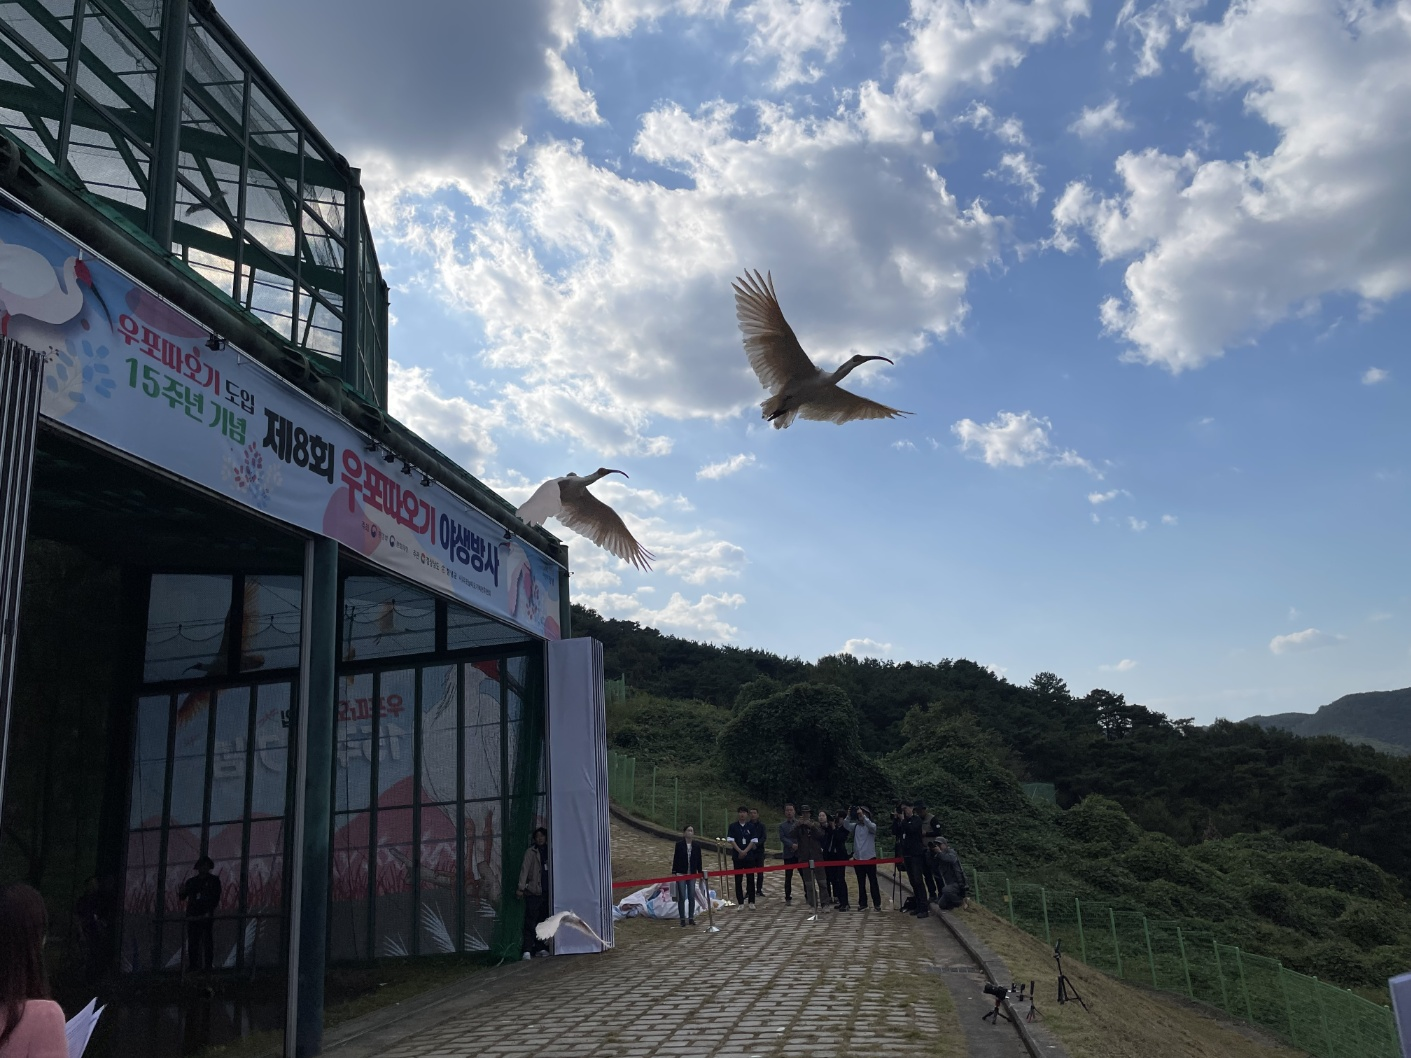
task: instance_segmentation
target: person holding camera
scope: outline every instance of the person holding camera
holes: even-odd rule
[[[894,828],[899,838],[900,851],[913,895],[915,913],[918,918],[929,918],[929,903],[925,880],[925,847],[923,833],[924,804],[918,802],[913,805],[902,804],[903,815]]]
[[[933,857],[928,855],[923,857],[924,879],[929,900],[934,901],[939,899],[941,886],[940,877],[936,872]],[[918,813],[922,815],[922,834],[928,848],[939,837],[939,821],[935,814],[926,809],[919,809]]]
[[[792,803],[785,803],[784,808],[784,818],[779,825],[778,831],[783,851],[783,861],[785,865],[784,880],[784,898],[786,906],[791,904],[792,894],[793,869],[787,865],[798,863],[798,845],[797,832],[798,824],[795,807]]]
[[[821,863],[825,859],[821,836],[826,813],[820,811],[817,818],[810,816],[808,806],[805,806],[796,830],[800,878],[803,884],[805,900],[808,906],[820,913],[826,910],[826,876],[823,868],[813,867],[817,863]]]
[[[877,826],[866,806],[857,806],[852,809],[844,825],[852,837],[854,858],[861,862],[876,859],[876,838]],[[856,863],[854,868],[859,894],[858,910],[865,911],[868,907],[867,885],[870,881],[873,907],[881,911],[881,904],[876,863]]]

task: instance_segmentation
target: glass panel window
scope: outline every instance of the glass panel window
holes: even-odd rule
[[[339,813],[335,815],[332,854],[331,914],[329,928],[331,958],[340,960],[361,959],[368,957],[367,938],[368,856],[370,844],[369,814],[364,811],[353,813]]]
[[[253,763],[254,773],[251,806],[251,817],[282,817],[284,813],[288,778],[288,754],[290,726],[293,721],[290,706],[291,684],[281,683],[258,686],[256,690],[256,715]]]
[[[393,957],[409,955],[412,950],[412,913],[414,898],[412,887],[412,836],[413,814],[409,807],[378,811],[375,885],[376,899],[376,956]]]
[[[279,911],[282,907],[284,839],[284,823],[282,819],[258,820],[252,823],[250,829],[246,903],[247,909],[253,912]]]
[[[381,672],[378,696],[379,726],[378,802],[381,807],[411,804],[415,794],[413,777],[414,755],[413,749],[415,689],[415,670]]]
[[[298,576],[252,576],[245,579],[244,618],[242,630],[242,671],[298,667],[301,631],[302,578]]]
[[[157,574],[151,578],[144,681],[151,682],[224,674],[228,667],[228,635],[232,596],[232,578],[228,576]]]
[[[421,671],[421,702],[420,739],[422,762],[420,799],[424,802],[443,802],[457,798],[457,755],[458,691],[456,666],[434,666]]]
[[[168,815],[169,821],[174,824],[201,825],[205,800],[208,731],[212,693],[209,689],[177,695],[176,726],[173,754],[171,798]]]
[[[344,599],[342,619],[342,659],[346,662],[410,653],[431,652],[435,646],[436,606],[431,596],[397,581],[379,577],[348,577],[344,583]]]
[[[460,650],[525,642],[528,637],[523,631],[453,603],[447,605],[447,647],[451,650]]]
[[[488,951],[499,913],[503,894],[501,868],[501,836],[496,825],[499,813],[499,802],[466,805],[467,859],[464,877],[466,919],[463,934],[463,951]],[[509,869],[517,876],[519,864],[512,864]],[[475,832],[475,841],[468,840],[473,828]]]
[[[369,806],[372,753],[372,698],[373,678],[371,674],[340,677],[337,683],[334,811],[365,809]]]
[[[160,825],[165,787],[168,725],[171,711],[171,698],[168,694],[138,699],[129,826],[134,827]]]
[[[422,954],[444,954],[460,950],[456,935],[457,929],[456,889],[457,879],[457,851],[454,826],[454,805],[422,808],[423,833],[420,848],[420,878],[421,898],[419,911],[420,949]]]
[[[245,795],[249,742],[249,713],[250,687],[223,689],[217,695],[211,787],[211,821],[243,820],[245,814]]]
[[[501,745],[501,715],[499,667],[495,661],[463,665],[465,703],[465,727],[463,733],[465,764],[463,800],[475,800],[500,797],[502,772]]]

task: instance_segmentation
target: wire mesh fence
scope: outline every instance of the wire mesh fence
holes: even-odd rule
[[[719,838],[726,834],[730,823],[735,821],[737,806],[722,801],[719,795],[682,783],[679,776],[653,765],[645,765],[639,769],[636,757],[610,750],[608,754],[610,799],[639,817],[678,831],[691,824],[699,837]]]
[[[1115,977],[1185,996],[1250,1022],[1320,1058],[1401,1058],[1392,1011],[1354,993],[1283,967],[1277,960],[1253,954],[1225,943],[1209,931],[1185,929],[1175,921],[1148,918],[1145,914],[1036,884],[1015,882],[1002,872],[971,871],[971,896],[985,907],[1048,944],[1061,944],[1064,953]]]

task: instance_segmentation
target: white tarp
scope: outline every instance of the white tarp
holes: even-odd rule
[[[617,905],[617,912],[620,917],[645,917],[657,919],[679,919],[674,883],[657,883],[636,891],[625,897]],[[696,880],[695,884],[695,914],[706,914],[707,891],[702,880]],[[726,902],[716,898],[712,891],[711,897],[713,910],[720,910],[727,906]]]
[[[602,646],[594,639],[578,638],[548,643],[548,717],[547,726],[552,912],[573,911],[611,945],[613,938],[612,891],[608,796],[606,733]],[[556,934],[554,952],[561,955],[602,950],[597,943],[577,930],[563,929]]]

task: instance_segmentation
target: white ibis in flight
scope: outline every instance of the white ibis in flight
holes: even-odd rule
[[[531,525],[541,525],[550,517],[554,517],[570,529],[586,537],[595,544],[643,571],[649,570],[653,556],[631,534],[618,514],[609,506],[588,491],[588,486],[609,474],[628,476],[624,471],[601,468],[585,477],[572,473],[545,481],[516,512],[518,518]]]

